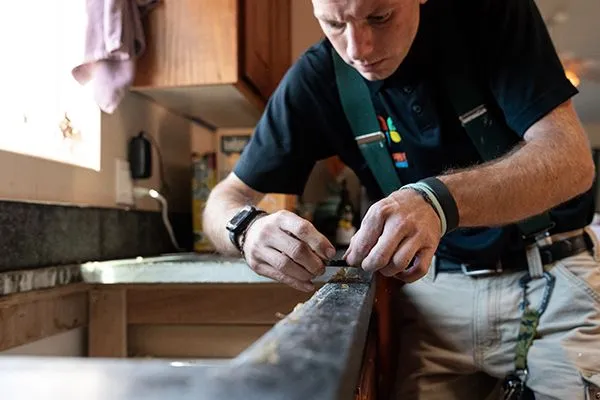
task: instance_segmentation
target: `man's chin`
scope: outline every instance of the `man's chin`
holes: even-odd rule
[[[366,68],[362,68],[354,66],[357,71],[366,79],[370,81],[377,81],[386,79],[393,75],[398,68],[400,64],[396,59],[392,57],[388,57],[379,63]]]
[[[361,76],[370,81],[376,81],[383,80],[387,78],[392,75],[393,71],[392,72],[386,71],[364,71],[358,70]]]

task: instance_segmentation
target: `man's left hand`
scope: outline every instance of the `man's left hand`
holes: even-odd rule
[[[344,257],[349,265],[360,266],[367,271],[379,271],[386,276],[393,276],[405,282],[413,282],[424,276],[428,270],[441,236],[441,224],[438,215],[419,193],[411,189],[403,189],[395,192],[383,199],[372,205],[363,218],[360,228],[351,241],[348,249]]]

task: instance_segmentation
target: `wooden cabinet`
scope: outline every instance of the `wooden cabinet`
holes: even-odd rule
[[[246,79],[264,96],[268,97],[275,89],[289,67],[291,58],[291,44],[290,29],[291,23],[290,0],[245,0],[244,5],[244,36],[245,40],[244,61],[244,72]]]
[[[138,61],[133,90],[142,92],[164,106],[180,114],[201,120],[214,127],[251,127],[255,125],[266,102],[291,63],[290,24],[290,0],[166,0],[149,13],[145,21],[146,49]]]

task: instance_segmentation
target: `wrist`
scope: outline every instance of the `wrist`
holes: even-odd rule
[[[251,223],[260,215],[266,213],[265,211],[258,209],[254,206],[248,205],[239,210],[227,223],[226,227],[230,241],[238,251],[242,251],[241,243],[240,241],[241,237],[245,232]]]
[[[447,224],[445,216],[442,208],[434,194],[426,185],[418,183],[408,184],[401,187],[401,190],[409,189],[418,194],[430,207],[434,212],[438,218],[440,225],[441,237],[447,232]]]
[[[242,233],[240,234],[239,239],[239,248],[242,258],[246,259],[246,255],[245,248],[246,240],[248,236],[250,230],[255,224],[258,220],[267,215],[268,215],[266,212],[262,211],[262,212],[256,215],[248,224]]]
[[[437,200],[442,210],[442,212],[446,220],[447,230],[446,232],[450,232],[458,228],[460,222],[459,219],[459,211],[455,200],[452,194],[446,185],[439,179],[435,177],[430,177],[417,182],[423,187],[427,187],[433,194]]]

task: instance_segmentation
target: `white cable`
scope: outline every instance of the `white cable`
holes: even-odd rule
[[[161,214],[163,222],[168,233],[171,241],[176,250],[181,251],[183,250],[179,245],[176,239],[170,222],[168,216],[168,203],[164,196],[163,196],[157,191],[153,189],[149,189],[141,187],[134,187],[134,194],[139,197],[148,196],[157,200],[158,200],[161,205]]]

